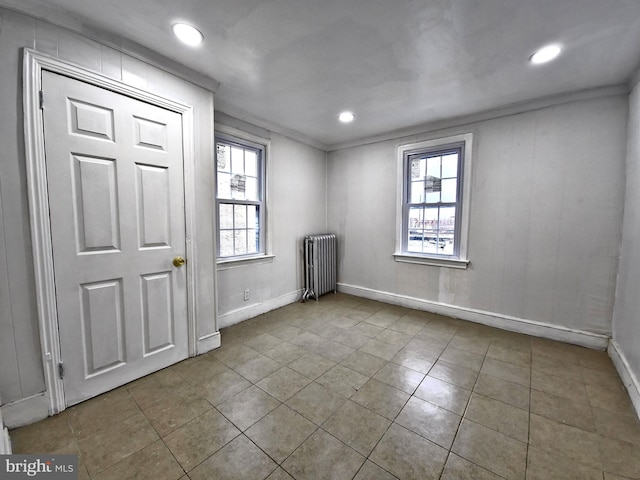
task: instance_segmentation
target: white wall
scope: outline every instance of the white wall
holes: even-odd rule
[[[328,158],[328,228],[339,235],[340,254],[339,281],[344,291],[355,291],[389,300],[412,299],[411,305],[429,309],[442,304],[465,310],[472,310],[509,318],[510,326],[524,320],[598,334],[610,334],[622,220],[627,111],[627,95],[618,95],[568,103],[425,134],[330,152]],[[399,144],[453,135],[467,132],[474,134],[474,167],[471,191],[471,216],[469,236],[470,267],[466,270],[394,262],[396,207],[399,198],[396,149]],[[606,337],[601,337],[601,347],[606,346]]]
[[[617,288],[613,324],[613,346],[622,361],[617,366],[640,415],[640,358],[640,84],[636,84],[629,98],[629,110],[625,205],[619,276]]]
[[[269,157],[267,161],[267,212],[268,218],[267,233],[270,237],[272,260],[267,262],[243,264],[235,266],[221,265],[218,269],[218,321],[221,328],[300,299],[303,286],[302,243],[305,235],[326,232],[326,169],[325,152],[275,133],[267,133],[271,140]],[[250,301],[244,301],[244,289],[250,289]],[[239,129],[244,124],[236,121],[231,125]],[[254,128],[251,133],[256,133]]]
[[[45,390],[37,317],[28,205],[23,132],[22,96],[22,47],[29,47],[58,58],[70,61],[120,81],[194,107],[194,147],[196,171],[196,242],[198,255],[195,275],[197,279],[196,304],[198,337],[204,339],[217,332],[215,320],[215,282],[213,210],[213,145],[211,133],[213,129],[213,94],[205,89],[94,41],[44,22],[0,8],[0,143],[2,150],[0,161],[0,395],[7,404],[39,394]]]

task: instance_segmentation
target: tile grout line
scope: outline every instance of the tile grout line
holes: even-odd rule
[[[133,396],[131,394],[131,397],[145,417],[158,436],[160,440],[165,447],[170,453],[176,462],[178,466],[182,469],[184,475],[188,475],[186,471],[182,465],[175,456],[173,452],[165,442],[164,439],[153,425],[150,420],[140,406]],[[186,424],[195,419],[207,412],[203,412],[203,413],[197,416],[185,423]],[[207,401],[214,409],[215,407],[208,401],[205,397],[205,401]],[[184,379],[180,374],[176,372],[178,376]],[[177,429],[177,428],[170,433],[166,435],[168,435]],[[182,425],[179,427],[178,428],[182,427]]]
[[[525,478],[526,478],[529,465],[529,451],[531,443],[531,419],[532,397],[532,388],[533,366],[533,345],[531,345],[529,356],[529,397],[528,420],[528,430],[526,451],[525,462]]]
[[[366,459],[354,474],[352,478],[352,479],[355,478],[366,463],[368,461],[372,463],[386,472],[395,477],[396,476],[392,474],[369,458],[371,457],[370,456],[376,448],[384,436],[395,422],[395,420],[400,414],[410,400],[420,384],[413,389],[413,393],[409,394],[408,398],[405,402],[402,407],[393,419],[388,419],[388,418],[381,415],[384,419],[390,420],[390,423],[373,447],[367,456],[362,456]],[[318,428],[323,430],[326,433],[337,440],[358,453],[357,451],[329,432],[323,428],[322,429],[322,425],[328,421],[335,413],[334,411],[334,414],[330,415]],[[391,360],[382,359],[386,361],[387,362],[375,372],[373,376],[370,376],[368,381],[367,382],[373,378],[377,372],[383,368],[388,364],[393,362],[395,366],[396,364]],[[367,407],[359,404],[360,403],[353,401],[350,397],[345,399],[348,401],[350,400],[357,404],[369,411],[375,414],[380,415],[376,412],[375,412]],[[383,331],[389,329],[389,327],[384,327]],[[427,377],[428,371],[424,376],[423,380]],[[411,337],[412,340],[417,334],[417,333],[413,335]],[[359,322],[358,323],[366,322],[367,324],[366,320],[363,320]],[[435,366],[435,361],[431,367],[430,366],[429,372],[433,366],[434,364]],[[378,335],[375,335],[377,336],[372,338],[377,340]],[[390,385],[389,384],[390,387],[395,388],[397,388]],[[386,383],[382,382],[380,383],[382,383],[386,385]],[[398,424],[400,427],[405,428],[400,425]],[[429,442],[431,440],[425,439]],[[356,349],[356,352],[360,350]],[[449,343],[452,340],[450,339]],[[403,346],[400,350],[402,350]],[[382,332],[378,333],[381,334]],[[340,363],[337,364],[340,365]],[[365,353],[367,352],[362,352]],[[404,392],[407,393],[409,392]],[[445,462],[446,464],[446,459]]]
[[[116,388],[123,388],[126,390],[127,394],[135,404],[138,410],[138,412],[120,419],[117,423],[123,422],[139,413],[142,414],[145,419],[158,437],[157,439],[147,445],[143,446],[137,450],[131,452],[116,462],[98,471],[93,476],[89,471],[85,460],[83,460],[84,465],[90,478],[103,472],[126,460],[135,454],[143,450],[159,440],[162,441],[162,438],[147,416],[133,396],[127,387],[127,384]],[[77,444],[79,453],[81,454],[79,440],[81,440],[74,431],[67,410],[61,412],[66,414],[72,431]],[[86,438],[90,435],[86,435],[82,438]]]
[[[479,379],[482,368],[486,360],[488,351],[490,347],[491,341],[483,357],[483,360],[473,385],[470,391],[469,399],[467,400],[465,408],[462,414],[452,442],[448,453],[448,457],[452,454],[457,455],[453,450],[454,445],[462,424],[466,417],[465,416],[467,412],[478,381]],[[487,471],[491,471],[487,469],[470,460],[465,458],[468,461],[474,465]],[[440,478],[445,471],[441,472]]]
[[[444,463],[438,476],[439,480],[442,476],[452,452],[453,445],[457,436],[460,426],[464,417],[464,412],[460,417],[460,421],[457,428],[452,440],[451,444],[447,450],[447,455]],[[429,371],[425,376],[425,380],[429,373],[441,358],[443,353],[444,353],[454,339],[460,328],[458,327],[453,333],[451,337],[445,346],[436,359]],[[467,406],[469,402],[471,397],[467,401]],[[466,412],[466,407],[464,408]],[[477,376],[476,379],[477,382]]]
[[[385,431],[380,437],[376,443],[367,457],[367,459],[379,467],[386,471],[384,468],[371,460],[369,460],[369,457],[377,447],[382,439],[387,433],[395,422],[395,421],[402,411],[406,406],[417,390],[424,380],[428,375],[428,374],[435,365],[442,352],[441,353],[436,359],[428,370],[421,382],[414,388],[413,393],[411,393],[408,399],[407,399],[402,407],[393,419],[392,419],[390,424]],[[445,347],[442,351],[444,351],[451,341],[453,337],[453,335]],[[410,338],[413,339],[416,337],[417,333]],[[431,323],[431,319],[426,325],[425,326]],[[394,363],[390,360],[386,362],[389,363],[389,362]],[[405,428],[400,425],[398,424],[400,427]],[[431,440],[425,439],[429,442]],[[439,476],[440,476],[442,472],[441,471]],[[445,463],[446,465],[446,461],[445,459]],[[434,443],[435,445],[435,442],[431,442]],[[381,367],[382,368],[385,366]],[[444,464],[443,467],[444,469]]]
[[[391,422],[384,432],[380,437],[374,446],[369,454],[366,458],[365,463],[367,459],[377,466],[385,471],[388,471],[382,467],[369,458],[371,454],[377,447],[381,441],[388,432],[393,425],[395,424],[402,428],[403,428],[413,433],[416,433],[401,425],[396,423],[395,421],[411,399],[414,395],[414,394],[425,379],[427,378],[428,374],[433,368],[444,351],[451,342],[456,333],[454,333],[449,340],[441,352],[428,370],[421,382],[415,387],[409,397],[405,402],[402,407],[399,411],[391,421]],[[447,462],[450,449],[447,453],[447,458],[444,463],[442,469],[437,477],[440,478],[443,472]],[[441,446],[430,440],[422,436],[423,435],[415,434],[441,448]],[[386,364],[391,363],[395,363],[391,360],[388,360]],[[416,337],[417,333],[410,338],[413,339]],[[425,326],[432,322],[431,320],[425,325]],[[396,387],[390,386],[394,389]],[[363,407],[368,409],[367,407]],[[385,366],[381,367],[382,368]],[[372,378],[374,377],[369,377]],[[385,382],[380,382],[383,383]],[[357,476],[357,471],[356,474]]]

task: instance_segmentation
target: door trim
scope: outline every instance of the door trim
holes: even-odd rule
[[[40,104],[43,70],[59,74],[139,100],[180,114],[182,118],[185,210],[185,251],[188,262],[186,266],[187,296],[188,351],[190,357],[196,355],[197,336],[195,303],[195,267],[198,250],[193,240],[195,233],[195,191],[194,176],[195,170],[193,116],[192,107],[125,84],[79,66],[41,53],[25,47],[23,54],[23,101],[25,148],[31,235],[35,276],[36,297],[41,348],[47,397],[50,416],[66,409],[63,383],[58,374],[58,365],[61,358],[55,290],[54,269],[49,212],[49,203],[45,159],[44,120]]]

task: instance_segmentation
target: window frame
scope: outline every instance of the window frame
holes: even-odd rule
[[[214,194],[216,213],[216,262],[219,266],[228,267],[250,263],[254,263],[272,259],[274,257],[270,253],[270,242],[267,209],[267,167],[270,143],[268,139],[264,139],[234,128],[216,124],[214,130],[214,168],[215,190]],[[218,191],[217,145],[220,142],[258,151],[258,180],[259,200],[241,200],[229,198],[219,198]],[[243,205],[256,205],[258,209],[258,224],[259,232],[258,239],[259,245],[258,252],[228,256],[221,256],[220,204]]]
[[[468,254],[468,241],[472,164],[472,149],[473,137],[472,133],[458,135],[410,143],[398,146],[398,175],[399,197],[397,213],[396,250],[394,257],[395,261],[466,269],[469,263]],[[456,202],[455,201],[456,213],[454,240],[454,251],[452,255],[408,251],[409,233],[409,211],[412,205],[428,206],[427,201],[415,204],[410,201],[410,182],[411,160],[418,156],[428,155],[454,149],[460,149],[460,154],[458,160]],[[434,205],[442,206],[442,202]],[[453,202],[443,202],[449,205]]]

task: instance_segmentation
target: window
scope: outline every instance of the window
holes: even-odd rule
[[[468,263],[466,256],[466,247],[469,206],[469,189],[471,154],[471,134],[407,145],[399,147],[399,173],[401,170],[402,199],[399,213],[401,230],[398,234],[396,260],[464,268]]]
[[[412,253],[421,253],[435,255],[457,256],[459,249],[459,236],[455,235],[459,218],[456,214],[462,177],[458,175],[461,166],[463,145],[454,145],[444,149],[428,150],[407,155],[406,163],[407,173],[406,183],[407,187],[407,198],[405,209],[406,251]]]
[[[226,134],[216,133],[217,183],[218,241],[218,255],[219,259],[240,258],[265,253],[264,228],[265,209],[264,204],[264,162],[265,146]]]

